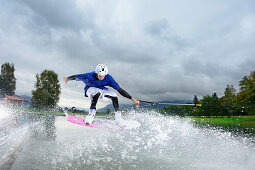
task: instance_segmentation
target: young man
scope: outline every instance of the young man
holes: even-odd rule
[[[109,86],[113,88],[118,91],[121,95],[127,98],[132,100],[136,105],[139,105],[139,101],[129,95],[126,91],[122,89],[110,74],[108,74],[108,68],[103,64],[98,64],[93,72],[73,75],[68,77],[64,77],[64,81],[67,83],[70,80],[83,81],[86,85],[84,89],[85,91],[85,97],[89,97],[91,101],[91,104],[88,116],[86,116],[85,122],[86,124],[90,124],[92,123],[96,113],[96,105],[99,98],[104,99],[102,100],[107,100],[111,99],[114,107],[115,113],[115,118],[116,122],[120,125],[122,125],[122,122],[121,113],[119,109],[119,105],[118,100],[116,93],[112,90],[105,87],[105,86]]]

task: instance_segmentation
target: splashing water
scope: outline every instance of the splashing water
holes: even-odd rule
[[[158,113],[151,111],[130,111],[123,117],[126,119],[136,119],[143,125],[137,129],[127,130],[108,130],[89,128],[68,122],[65,117],[43,116],[35,123],[30,125],[30,137],[26,142],[21,153],[17,157],[17,158],[11,169],[115,169],[247,169],[253,169],[255,166],[255,141],[254,137],[247,137],[240,135],[233,135],[233,133],[220,130],[216,128],[203,128],[194,126],[190,120],[174,117],[165,117]]]
[[[16,110],[7,107],[2,105],[0,105],[0,169],[10,169],[11,165],[14,163],[16,154],[21,150],[20,145],[21,147],[22,140],[23,142],[26,136],[27,138],[28,127],[24,125],[22,125],[22,122],[20,118],[19,120],[19,115]]]

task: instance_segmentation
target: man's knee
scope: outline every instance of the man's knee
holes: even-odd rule
[[[112,97],[112,100],[115,111],[119,111],[119,108],[118,97]]]
[[[98,93],[93,96],[92,98],[91,105],[90,109],[96,109],[96,105],[99,98],[101,94],[99,91]]]
[[[118,111],[119,109],[118,97],[116,96],[105,95],[105,97],[110,98],[112,101],[115,111]]]
[[[96,98],[98,99],[100,97],[101,93],[99,92],[97,93],[93,96],[93,99]]]

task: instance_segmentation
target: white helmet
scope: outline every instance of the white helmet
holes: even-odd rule
[[[108,73],[108,67],[107,69],[106,65],[102,64],[98,64],[95,69],[95,73],[97,73],[99,75],[107,75]]]

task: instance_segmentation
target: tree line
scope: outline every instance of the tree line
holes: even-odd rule
[[[56,73],[52,70],[45,70],[40,73],[41,74],[36,74],[35,88],[32,92],[31,107],[41,109],[51,109],[56,107],[61,92],[60,89],[61,89],[57,73]],[[1,68],[0,81],[0,97],[4,97],[5,93],[7,95],[11,95],[11,96],[15,95],[16,85],[16,79],[14,73],[15,69],[13,64],[7,62],[7,63],[2,64]]]
[[[243,77],[239,82],[239,86],[240,88],[238,94],[233,85],[227,85],[224,92],[224,96],[218,97],[216,93],[214,93],[211,95],[206,95],[199,101],[195,94],[193,100],[193,104],[201,104],[201,106],[168,106],[158,110],[164,114],[176,115],[185,116],[205,116],[209,117],[216,116],[228,116],[251,115],[255,115],[255,71],[253,71],[248,75]]]
[[[248,75],[243,77],[239,82],[240,88],[238,94],[235,88],[231,85],[227,85],[224,92],[224,96],[219,98],[216,93],[209,95],[203,96],[202,100],[198,100],[196,94],[193,99],[193,104],[202,104],[202,107],[196,106],[168,106],[161,109],[160,108],[160,112],[166,114],[186,116],[221,116],[244,115],[248,115],[255,114],[255,71],[253,71]],[[35,79],[35,88],[32,92],[31,106],[35,108],[44,109],[48,109],[55,108],[59,100],[60,92],[61,94],[60,88],[61,89],[57,73],[52,70],[43,70],[40,74],[36,74]],[[15,69],[13,64],[7,62],[7,63],[2,64],[1,68],[0,81],[0,97],[3,97],[5,94],[10,95],[15,95],[16,85],[16,79],[14,73]]]

